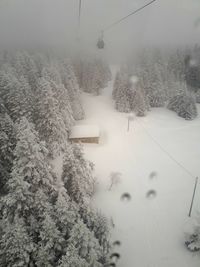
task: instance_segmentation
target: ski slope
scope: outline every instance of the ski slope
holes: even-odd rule
[[[130,128],[127,132],[127,121],[128,114],[119,113],[115,111],[111,95],[112,91],[112,82],[103,90],[101,96],[93,96],[83,93],[83,103],[87,118],[80,123],[96,124],[100,127],[101,133],[100,144],[84,144],[85,156],[95,164],[95,174],[97,178],[97,191],[94,198],[95,205],[110,218],[113,224],[112,237],[113,241],[117,240],[121,241],[121,246],[114,248],[114,252],[118,252],[121,256],[116,266],[124,267],[200,267],[200,255],[186,251],[184,244],[186,231],[190,230],[195,222],[196,213],[200,205],[200,185],[198,185],[191,219],[188,215],[196,176],[200,175],[200,117],[192,121],[186,121],[167,109],[159,108],[151,110],[146,117],[134,119],[130,124]],[[120,173],[120,182],[116,184],[109,190],[111,183],[110,177],[113,172]],[[127,202],[121,201],[121,195],[126,192],[130,194],[131,200]],[[156,194],[155,198],[146,198],[148,190],[155,190]],[[179,166],[173,159],[177,160],[183,167]],[[165,149],[173,158],[166,153],[161,148]]]

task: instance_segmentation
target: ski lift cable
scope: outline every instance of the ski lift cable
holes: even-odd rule
[[[82,0],[79,0],[79,15],[78,16],[79,28],[80,30],[81,22],[81,14],[82,4]]]
[[[136,118],[137,121],[141,126],[146,133],[151,139],[165,154],[174,162],[182,169],[190,176],[191,176],[191,177],[196,179],[196,176],[190,171],[186,168],[176,159],[164,148],[161,144],[157,141],[156,140],[147,130],[141,122],[138,122],[140,121]]]
[[[149,2],[143,6],[135,10],[126,16],[109,25],[108,27],[104,28],[105,29],[101,31],[104,32],[115,26],[128,18],[133,15],[134,15],[142,10],[148,6],[152,4],[158,0],[153,0]]]

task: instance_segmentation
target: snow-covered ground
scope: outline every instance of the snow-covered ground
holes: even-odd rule
[[[93,96],[83,93],[83,101],[87,119],[80,123],[98,124],[101,131],[101,140],[99,145],[93,144],[85,144],[84,149],[87,158],[95,163],[95,170],[98,183],[97,190],[94,201],[98,208],[113,220],[115,226],[113,230],[113,241],[120,240],[122,245],[114,249],[122,255],[116,266],[124,267],[200,267],[200,255],[187,251],[184,245],[184,233],[194,222],[198,204],[200,209],[200,185],[198,185],[192,217],[188,218],[188,214],[196,176],[200,175],[200,117],[191,122],[180,118],[174,113],[163,108],[159,109],[153,109],[145,118],[138,118],[130,123],[130,130],[127,132],[127,114],[119,113],[114,110],[111,94],[112,88],[112,82],[99,96]],[[111,181],[110,177],[113,172],[121,172],[121,180],[108,191]],[[161,148],[163,148],[187,169],[193,176],[188,173],[169,157]],[[127,202],[121,201],[121,195],[126,192],[131,195],[131,200]],[[154,198],[149,199],[146,195],[149,190],[155,190],[157,194]],[[200,114],[200,105],[198,108]],[[150,176],[153,171],[154,175]],[[155,141],[159,143],[160,147]]]

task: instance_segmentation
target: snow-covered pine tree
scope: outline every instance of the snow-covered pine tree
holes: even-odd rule
[[[33,116],[34,110],[34,97],[32,93],[31,89],[25,78],[22,76],[17,79],[12,72],[6,73],[2,71],[0,74],[0,95],[4,102],[4,104],[7,109],[9,113],[9,114],[14,121],[18,119],[23,116],[27,116],[31,121]]]
[[[73,246],[74,245],[69,244],[69,246],[67,248],[66,254],[63,256],[60,262],[59,267],[87,267],[89,266],[85,259],[80,257],[78,254],[78,249]]]
[[[105,76],[107,81],[108,82],[112,80],[112,73],[111,69],[109,65],[109,62],[105,61],[103,61],[104,68],[105,72]]]
[[[178,115],[181,117],[185,118],[187,120],[192,120],[196,118],[198,114],[197,109],[194,98],[191,96],[184,96],[182,99],[181,103],[180,104],[180,108],[178,112]]]
[[[185,79],[189,88],[193,91],[196,92],[200,89],[200,62],[199,62],[195,59],[194,58],[190,58],[188,64],[186,64],[185,69]]]
[[[83,80],[82,78],[83,64],[86,63],[82,61],[84,60],[80,57],[80,53],[79,55],[76,55],[73,59],[73,67],[78,83],[80,88],[82,88],[82,80]]]
[[[167,102],[170,98],[171,99],[172,96],[176,95],[175,88],[177,86],[174,86],[176,81],[175,75],[173,73],[167,72],[166,75],[166,79],[164,83],[165,93]]]
[[[130,83],[128,74],[125,71],[121,70],[120,75],[120,80],[118,90],[116,91],[115,102],[115,108],[120,112],[127,112],[127,113],[131,111],[130,100]]]
[[[196,102],[199,103],[200,103],[200,89],[196,92],[195,96],[196,98]]]
[[[26,51],[24,51],[22,52],[17,54],[16,61],[17,61],[17,65],[14,64],[14,65],[18,71],[19,77],[23,75],[27,80],[33,91],[35,91],[37,86],[37,79],[39,78],[39,74],[37,68],[37,67],[32,56]]]
[[[1,202],[1,211],[3,215],[1,222],[1,225],[8,225],[8,227],[1,228],[1,238],[2,242],[0,244],[1,256],[0,258],[1,266],[33,266],[38,259],[38,252],[41,248],[40,244],[42,232],[40,232],[45,221],[46,215],[52,216],[52,204],[55,194],[53,184],[53,178],[47,160],[47,152],[44,144],[40,142],[36,132],[35,131],[33,125],[29,124],[26,118],[22,118],[18,127],[17,140],[18,140],[14,153],[15,157],[10,178],[7,184],[8,190],[8,194],[2,197]],[[56,248],[49,246],[49,258],[51,255],[51,260],[49,264],[55,260]],[[26,246],[25,250],[22,240],[23,235]],[[9,249],[8,246],[7,239],[9,236]],[[11,230],[13,228],[13,234],[9,234]],[[18,225],[18,217],[20,221],[20,225]],[[56,232],[57,228],[52,230]],[[18,230],[21,234],[17,234]],[[37,265],[41,267],[45,265]]]
[[[83,155],[83,151],[81,146],[76,144],[73,144],[68,146],[65,153],[63,171],[62,179],[69,195],[75,202],[80,203],[84,202],[84,200],[90,198],[94,192],[94,183],[95,183],[92,172],[93,167],[90,162],[84,159]]]
[[[10,63],[11,65],[15,70],[16,76],[19,77],[26,75],[25,71],[23,66],[25,65],[24,58],[24,56],[22,52],[18,51],[12,56],[12,59]]]
[[[35,249],[35,245],[33,241],[33,237],[29,234],[26,227],[26,223],[25,223],[23,218],[16,214],[15,216],[14,214],[12,221],[8,220],[4,221],[6,220],[1,221],[1,223],[0,228],[3,229],[3,235],[1,235],[0,250],[0,262],[1,266],[14,267],[22,266],[26,267],[30,266],[31,260],[31,255],[34,251]],[[5,223],[4,225],[2,224]]]
[[[11,73],[6,73],[2,71],[1,73],[0,71],[0,95],[1,99],[3,99],[4,104],[9,113],[9,114],[13,120],[15,120],[21,115],[20,112],[21,110],[19,100],[20,98],[21,100],[22,96],[23,95],[19,96],[20,92],[20,84],[15,76]]]
[[[63,187],[59,188],[57,198],[55,204],[55,212],[57,215],[57,222],[59,226],[59,230],[60,228],[63,234],[64,232],[64,236],[69,237],[69,233],[78,217],[79,217],[78,212],[79,207],[78,206],[75,202],[73,202],[67,193],[67,189],[62,186]]]
[[[30,122],[34,122],[35,116],[35,111],[36,101],[35,96],[27,80],[24,76],[20,76],[18,80],[20,84],[20,93],[18,96],[22,95],[21,101],[20,99],[19,99],[21,111],[21,116],[25,116]]]
[[[53,94],[56,99],[58,103],[59,110],[62,116],[62,118],[65,124],[66,131],[69,132],[70,129],[74,122],[73,114],[70,102],[69,94],[67,90],[63,84],[59,73],[57,70],[57,68],[52,66],[52,67],[49,68],[47,67],[43,69],[42,74],[45,79],[49,81],[53,92]]]
[[[175,74],[176,80],[182,80],[184,76],[185,72],[184,59],[184,54],[181,50],[177,49],[176,51],[172,51],[170,54],[167,65],[168,72]]]
[[[130,102],[131,110],[134,111],[137,116],[145,116],[148,109],[148,106],[146,105],[145,94],[143,89],[142,88],[139,80],[138,77],[134,76],[133,75],[130,79]]]
[[[92,94],[98,95],[100,94],[100,90],[105,87],[104,79],[103,74],[102,75],[99,65],[98,67],[98,62],[94,62],[94,65],[92,71],[93,71],[93,75],[91,83],[91,87],[90,89]]]
[[[84,112],[81,104],[80,95],[80,91],[76,76],[73,70],[73,68],[70,62],[66,60],[61,65],[61,75],[62,81],[65,87],[68,91],[69,96],[72,110],[73,111],[73,115],[75,120],[80,120],[84,118]]]
[[[150,106],[153,107],[163,107],[165,103],[165,97],[164,92],[165,94],[164,87],[164,83],[159,69],[158,66],[151,66],[151,67],[148,72],[147,77],[148,80],[145,89],[146,93],[148,97]]]
[[[93,192],[94,188],[94,180],[91,172],[92,168],[91,164],[85,161],[79,147],[74,146],[72,152],[75,171],[72,164],[69,174],[74,175],[74,182],[77,177],[81,183],[77,183],[83,197],[76,202],[72,200],[73,198],[66,193],[69,192],[60,185],[59,192],[54,182],[54,178],[51,171],[51,167],[48,163],[49,154],[43,142],[41,142],[32,124],[29,124],[26,118],[22,118],[17,128],[17,144],[16,148],[12,140],[15,135],[12,136],[9,123],[4,123],[0,111],[0,135],[2,139],[1,145],[7,144],[11,141],[12,151],[15,147],[14,156],[14,160],[11,165],[6,185],[8,190],[2,198],[0,227],[1,242],[0,243],[0,266],[7,266],[42,267],[44,266],[55,267],[59,266],[76,267],[103,266],[104,251],[98,240],[94,235],[93,231],[84,223],[81,217],[79,207],[80,203],[89,199]],[[38,80],[36,89],[34,77],[45,76],[43,70],[45,66],[35,64],[35,56],[30,56],[32,62],[37,68],[33,68],[33,72],[25,65],[32,66],[30,60],[24,60],[25,56],[21,53],[22,57],[19,61],[19,72],[13,71],[8,72],[9,66],[4,71],[4,74],[14,76],[20,87],[16,94],[23,92],[23,95],[31,90],[31,94],[26,98],[26,102],[21,102],[20,106],[24,113],[19,113],[18,121],[22,115],[30,115],[29,120],[32,116],[31,105],[35,106],[33,119],[37,124],[38,129],[43,140],[47,130],[49,144],[53,140],[63,140],[62,134],[66,135],[66,129],[62,132],[63,127],[63,123],[59,124],[60,116],[59,109],[64,108],[65,103],[64,98],[68,102],[67,98],[64,93],[65,87],[56,84],[57,79],[54,75],[51,82],[43,78]],[[88,236],[84,240],[85,247],[74,248],[74,245],[70,243],[75,233],[73,229],[76,223],[81,224],[82,234],[79,236]],[[5,79],[0,79],[0,93],[4,84]],[[1,174],[5,176],[5,172],[0,161]],[[6,157],[8,155],[4,145],[0,153],[6,152]],[[85,251],[86,247],[88,250],[86,258],[84,260]],[[12,119],[6,114],[6,121]],[[16,100],[20,99],[19,95],[16,95]],[[32,94],[36,101],[33,103]],[[58,103],[59,99],[64,101]],[[47,69],[47,60],[45,64]]]
[[[171,110],[176,112],[179,116],[186,119],[187,120],[192,120],[197,117],[197,108],[196,106],[194,97],[188,94],[180,94],[173,97],[170,100],[167,107]]]
[[[1,160],[0,162],[0,196],[4,195],[5,193],[6,195],[7,189],[6,184],[9,179],[10,175],[9,171],[7,169],[4,164],[2,164]]]
[[[24,50],[25,51],[19,51],[15,53],[12,59],[11,63],[12,65],[15,69],[15,73],[17,74],[17,78],[20,78],[22,75],[26,79],[30,86],[33,91],[35,91],[37,83],[37,79],[39,78],[39,73],[37,69],[37,67],[34,61],[33,56],[28,53],[28,52]]]
[[[107,85],[108,81],[110,81],[111,77],[111,72],[109,67],[105,60],[103,60],[100,58],[92,58],[89,56],[81,60],[81,63],[79,59],[79,65],[76,64],[77,71],[79,78],[79,84],[83,91],[93,94],[98,95],[101,89],[105,88]]]
[[[69,254],[68,250],[71,251],[71,247],[76,248],[78,256],[86,261],[88,265],[85,266],[88,266],[103,267],[104,265],[100,263],[101,255],[102,253],[100,245],[99,245],[97,240],[94,235],[80,219],[74,226],[70,234],[69,242],[70,244],[69,248],[67,248],[67,250],[66,254]]]
[[[164,82],[168,81],[167,80],[168,68],[167,70],[168,65],[167,67],[168,60],[167,56],[163,53],[163,51],[157,48],[152,51],[152,62],[156,67],[159,71],[159,73],[161,76],[161,80]]]
[[[63,120],[65,124],[66,131],[69,132],[71,128],[74,123],[74,118],[69,96],[68,92],[62,83],[58,85],[54,84],[52,87],[53,92],[56,92],[55,96],[58,102],[59,108],[59,110],[62,116]]]
[[[58,66],[49,65],[51,66],[47,66],[43,67],[41,74],[42,78],[43,77],[50,82],[53,82],[57,84],[58,85],[62,83],[61,75],[60,74],[58,70],[59,70]]]
[[[113,87],[112,96],[115,101],[117,93],[119,86],[120,88],[120,73],[119,70],[116,74],[114,81]]]
[[[55,266],[58,264],[59,258],[62,254],[62,246],[64,242],[66,244],[64,237],[58,228],[55,221],[54,216],[49,213],[49,211],[44,213],[44,216],[42,221],[40,224],[39,234],[38,238],[37,249],[35,255],[35,265],[39,267],[46,266]]]
[[[80,215],[83,221],[87,226],[94,234],[95,238],[99,241],[98,242],[101,247],[102,253],[100,262],[105,265],[108,261],[108,257],[110,250],[111,247],[110,242],[110,231],[107,218],[97,211],[90,205],[87,204],[89,203],[83,203],[80,207]]]
[[[14,157],[13,151],[16,143],[15,130],[14,124],[10,117],[6,112],[6,110],[3,104],[1,102],[0,104],[0,195],[5,194],[7,190],[6,188],[6,184],[9,178],[11,170]]]
[[[14,123],[8,114],[8,110],[6,109],[4,104],[3,101],[0,100],[0,131],[6,133],[6,134],[9,138],[9,141],[13,149],[14,149],[16,141],[16,133]]]
[[[38,78],[43,76],[43,74],[42,73],[44,68],[45,68],[49,65],[49,61],[47,55],[43,53],[37,52],[34,55],[34,60],[36,68],[37,68]]]
[[[37,92],[37,109],[36,128],[39,132],[41,139],[45,141],[49,150],[51,156],[53,157],[59,154],[64,147],[67,140],[67,134],[64,122],[63,121],[62,116],[59,111],[59,107],[58,103],[53,94],[50,82],[43,78],[38,79]]]
[[[97,59],[94,59],[94,64],[96,67],[98,71],[100,79],[99,84],[101,89],[105,88],[107,85],[109,80],[110,82],[111,78],[111,72],[109,67],[107,63],[103,60],[99,58],[95,58]]]
[[[86,61],[86,59],[82,62],[81,69],[82,67],[81,74],[80,86],[84,92],[91,93],[92,93],[92,84],[93,70],[93,66],[91,61],[87,59]]]

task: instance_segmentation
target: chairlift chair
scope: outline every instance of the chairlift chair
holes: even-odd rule
[[[104,49],[105,45],[104,40],[100,38],[99,39],[97,43],[97,48],[100,49]]]
[[[104,49],[105,45],[105,43],[103,39],[103,32],[102,30],[101,35],[98,40],[97,44],[97,48],[100,49]]]

